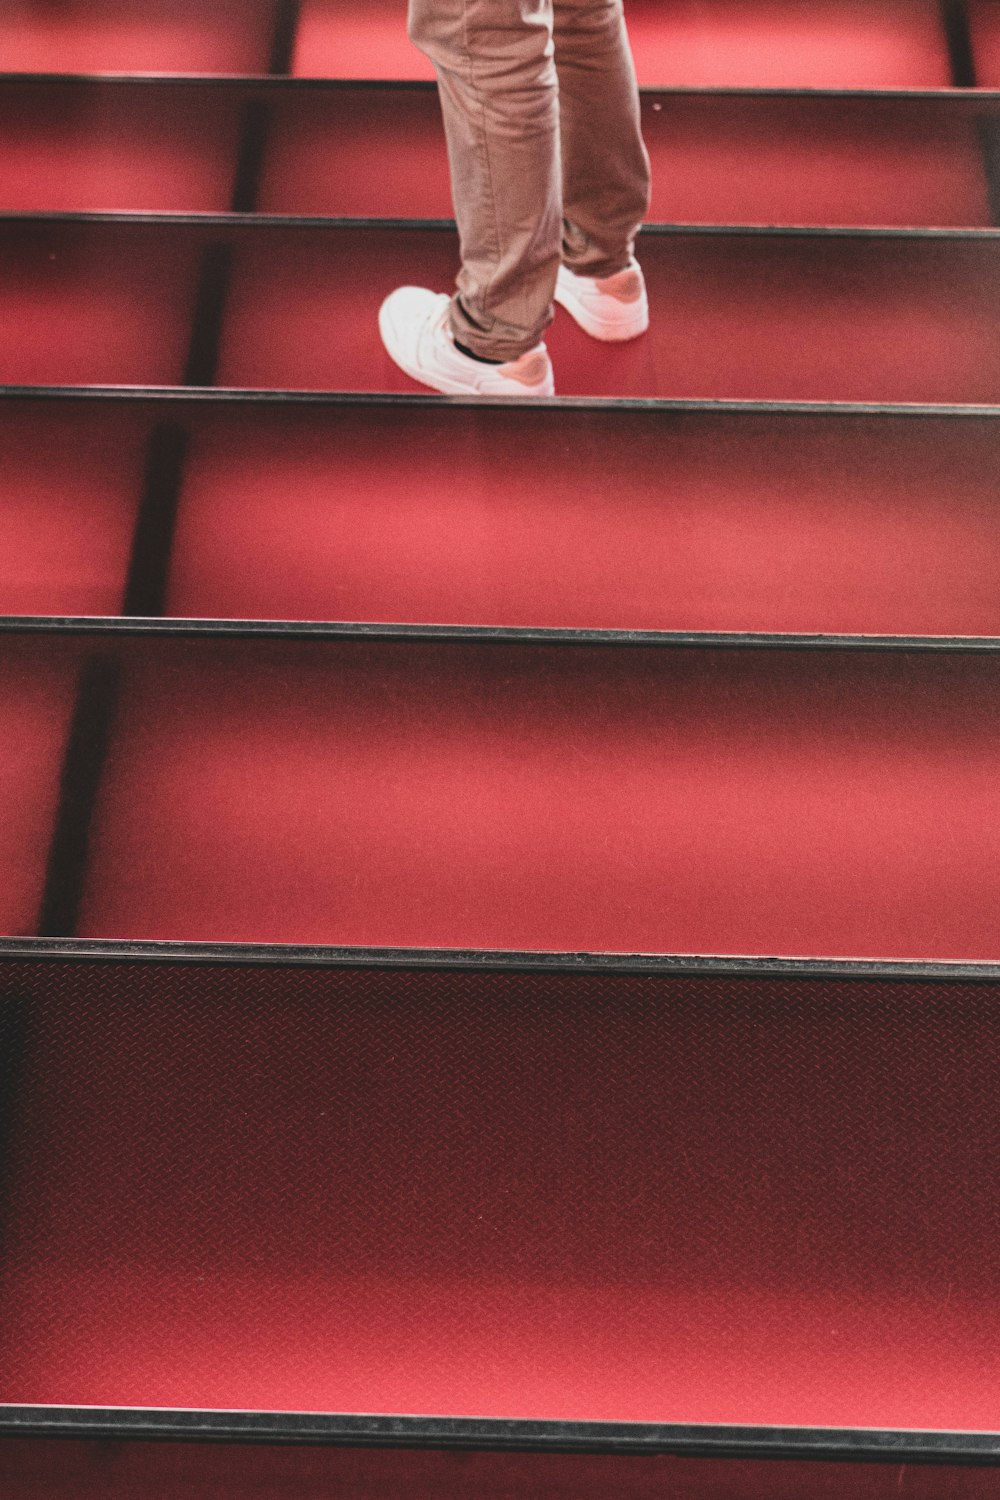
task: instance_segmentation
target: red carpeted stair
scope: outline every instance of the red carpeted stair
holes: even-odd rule
[[[0,1493],[17,1500],[269,1497],[698,1500],[986,1500],[1000,1483],[1000,1135],[1000,746],[1000,2],[942,0],[627,0],[656,189],[641,247],[655,318],[647,338],[614,350],[589,341],[560,312],[550,334],[559,398],[527,407],[430,398],[387,361],[374,326],[380,299],[403,280],[449,288],[458,260],[438,103],[397,0],[9,0],[0,10],[0,914]]]

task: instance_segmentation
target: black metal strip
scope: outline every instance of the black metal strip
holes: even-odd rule
[[[138,512],[122,608],[124,616],[154,617],[164,615],[172,545],[182,484],[187,443],[186,432],[174,423],[165,423],[157,426],[151,435],[148,449],[143,491]]]
[[[657,1454],[710,1458],[805,1459],[827,1461],[1000,1465],[1000,1433],[745,1426],[714,1426],[299,1413],[8,1406],[0,1406],[0,1436],[97,1438],[316,1444],[381,1448],[428,1448],[491,1451],[581,1452],[628,1455]]]
[[[257,232],[269,229],[291,229],[377,233],[455,233],[455,220],[434,218],[390,218],[217,213],[112,211],[108,212],[0,211],[0,225],[33,224],[91,225],[113,227],[117,225],[149,226],[171,231],[180,228],[224,228]],[[645,224],[641,233],[646,237],[743,238],[900,241],[940,241],[971,242],[1000,246],[1000,229],[992,227],[916,227],[712,224],[695,224],[658,222]]]
[[[967,8],[965,0],[941,0],[941,14],[947,44],[952,85],[959,89],[975,89],[977,85],[975,61]]]
[[[0,87],[52,85],[102,88],[136,86],[147,88],[179,87],[213,90],[247,89],[296,92],[395,91],[434,93],[436,86],[433,81],[416,79],[357,78],[285,76],[281,74],[127,73],[107,73],[11,72],[0,69]],[[784,99],[923,101],[943,106],[962,102],[1000,103],[1000,88],[976,88],[974,102],[967,87],[878,87],[872,88],[667,85],[641,85],[639,95],[648,98]]]
[[[278,0],[275,23],[268,66],[270,75],[289,75],[293,65],[295,44],[301,7],[300,0]]]
[[[562,629],[558,628],[281,620],[186,618],[124,618],[117,616],[0,616],[0,634],[45,634],[89,637],[122,636],[200,637],[247,640],[273,638],[306,641],[394,641],[434,643],[678,649],[749,650],[799,650],[1000,655],[1000,637],[821,635],[739,632],[634,631],[610,629]]]
[[[261,98],[250,98],[244,102],[241,113],[237,164],[230,206],[233,213],[254,214],[256,210],[270,122],[270,105]]]
[[[8,961],[114,963],[153,963],[239,967],[329,967],[355,969],[455,970],[471,972],[507,972],[638,975],[670,977],[775,981],[781,979],[872,982],[1000,984],[1000,961],[963,961],[941,962],[863,958],[816,958],[445,949],[348,947],[340,946],[69,938],[65,939],[1,937],[0,964]]]
[[[207,246],[204,252],[197,290],[188,357],[183,378],[184,385],[209,386],[213,384],[217,367],[227,298],[232,274],[233,249],[229,243],[214,243]]]
[[[0,401],[149,402],[159,405],[192,404],[264,405],[277,406],[315,405],[336,408],[361,407],[377,409],[464,408],[478,412],[490,409],[527,411],[553,421],[566,412],[660,413],[665,417],[686,414],[720,416],[878,419],[995,420],[1000,417],[1000,406],[887,403],[708,400],[678,398],[558,397],[541,401],[536,398],[451,397],[428,394],[328,391],[303,389],[154,386],[0,386]]]
[[[92,820],[108,750],[119,694],[120,666],[116,657],[100,653],[83,664],[63,765],[55,825],[50,847],[38,928],[41,938],[71,937],[75,933],[85,878]]]

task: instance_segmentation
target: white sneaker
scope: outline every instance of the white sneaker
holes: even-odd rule
[[[649,325],[649,305],[643,274],[637,262],[633,258],[628,267],[609,277],[599,279],[576,274],[563,265],[559,268],[555,301],[568,311],[583,330],[598,340],[609,342],[634,339],[646,331]]]
[[[444,394],[513,397],[550,397],[554,395],[553,368],[544,342],[515,360],[494,366],[472,358],[457,349],[449,321],[450,296],[415,287],[401,287],[388,296],[379,311],[379,327],[384,346],[395,363],[411,377]]]

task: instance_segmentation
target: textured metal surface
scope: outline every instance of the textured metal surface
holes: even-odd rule
[[[0,1476],[5,1500],[184,1500],[362,1500],[535,1500],[726,1500],[896,1500],[993,1500],[998,1475],[985,1469],[933,1466],[686,1459],[671,1456],[624,1458],[612,1456],[333,1449],[303,1446],[247,1449],[225,1445],[0,1441]]]
[[[518,1418],[935,1428],[988,1428],[1000,1315],[1000,1116],[995,1108],[1000,1020],[995,987],[690,979],[635,976],[10,963],[3,970],[3,996],[26,1014],[4,1181],[0,1393],[10,1402],[398,1412]]]

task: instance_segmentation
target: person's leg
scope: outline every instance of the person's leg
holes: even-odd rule
[[[411,39],[433,60],[438,77],[463,263],[451,309],[451,328],[457,343],[481,358],[508,362],[536,347],[551,319],[553,296],[561,257],[562,217],[558,93],[552,35],[552,0],[410,0],[409,25]]]
[[[625,269],[632,261],[636,234],[648,210],[650,187],[649,159],[641,135],[639,96],[634,65],[624,20],[622,0],[554,0],[554,45],[559,84],[564,217],[562,261],[574,274],[605,279]]]

